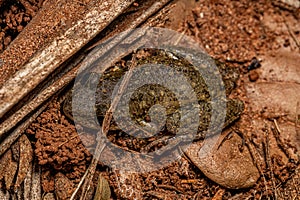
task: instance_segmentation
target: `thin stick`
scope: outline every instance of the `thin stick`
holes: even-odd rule
[[[253,160],[254,165],[256,166],[259,172],[262,177],[266,190],[267,191],[268,191],[268,188],[266,179],[264,175],[264,173],[262,167],[262,159],[256,149],[254,150],[252,145],[250,144],[254,142],[252,141],[251,143],[249,139],[245,137],[244,140],[245,138],[245,143],[249,150],[251,156]],[[268,194],[267,192],[267,200],[268,198],[269,200]],[[261,194],[260,198],[262,196]]]
[[[294,41],[297,47],[300,49],[300,44],[298,40],[293,33],[290,28],[285,18],[282,16],[283,20],[284,23],[287,28],[288,31],[290,35]]]
[[[85,174],[84,174],[76,188],[71,197],[70,200],[74,200],[75,196],[79,190],[85,179],[89,171],[90,170],[86,170]]]
[[[257,168],[259,172],[263,177],[265,179],[262,167],[263,165],[263,161],[261,160],[263,160],[260,155],[255,148],[254,150],[253,147],[254,146],[256,145],[253,145],[253,141],[248,139],[248,137],[245,137],[241,132],[236,129],[233,129],[235,133],[239,135],[240,137],[244,139],[244,144],[247,146],[251,156],[254,164]]]
[[[275,127],[276,128],[272,127],[272,130],[274,134],[276,140],[279,147],[284,153],[287,157],[287,158],[292,159],[296,162],[294,163],[298,163],[299,161],[298,155],[293,154],[292,152],[288,150],[289,148],[284,142],[281,138],[281,136],[280,138],[281,132],[277,123],[276,119],[273,120]]]
[[[80,134],[72,136],[72,137],[63,142],[59,145],[58,144],[58,148],[62,147],[64,145],[74,139],[80,136],[81,135],[83,134],[81,132]]]
[[[278,199],[278,195],[276,187],[275,179],[273,170],[273,166],[271,161],[270,152],[270,145],[269,136],[269,132],[266,127],[265,133],[266,135],[266,143],[265,147],[266,155],[266,162],[270,170],[271,174],[271,180],[273,185],[274,195],[275,195],[275,199]]]
[[[100,144],[100,142],[98,142],[92,162],[90,166],[82,180],[81,183],[73,194],[73,198],[79,190],[80,187],[83,183],[86,178],[82,191],[84,191],[81,196],[81,200],[86,195],[86,191],[87,185],[89,185],[91,181],[92,175],[94,174],[97,164],[96,160],[99,160],[100,155],[104,148],[105,148],[105,144]],[[154,13],[156,12],[172,0],[163,0],[159,2],[157,2],[150,8],[140,17],[131,24],[129,28],[134,28],[140,25],[141,24]],[[109,128],[111,118],[112,118],[111,114],[108,113],[114,110],[110,107],[105,116],[101,135],[107,135],[107,132]],[[89,48],[87,50],[91,49],[97,45],[99,44],[97,43],[96,43]],[[104,147],[100,150],[99,150],[102,145]],[[131,72],[130,68],[128,73],[132,73]],[[108,124],[108,128],[107,125],[105,125]],[[95,154],[99,153],[98,154],[98,155]],[[113,106],[113,101],[112,104]]]
[[[175,42],[174,44],[175,46],[178,45],[179,42],[181,41],[187,30],[187,29],[186,27],[182,33],[181,33],[179,37]]]
[[[30,198],[31,191],[32,179],[32,178],[33,162],[31,162],[23,183],[24,190],[23,195],[24,200],[29,200]]]
[[[92,178],[95,172],[98,161],[102,152],[106,145],[102,143],[101,140],[102,137],[106,137],[109,130],[111,120],[112,120],[113,113],[116,108],[117,105],[120,100],[125,88],[127,87],[129,80],[132,76],[133,70],[136,65],[136,55],[134,54],[132,58],[132,62],[127,73],[124,76],[124,78],[121,83],[118,91],[116,96],[115,97],[112,101],[111,105],[106,114],[103,121],[102,131],[100,132],[100,136],[98,135],[99,139],[100,139],[97,145],[95,152],[95,154],[89,168],[89,172],[87,176],[82,189],[83,191],[81,195],[80,200],[82,200],[86,199],[87,192],[88,190],[87,189],[91,183],[92,182]],[[101,150],[99,148],[103,147]]]

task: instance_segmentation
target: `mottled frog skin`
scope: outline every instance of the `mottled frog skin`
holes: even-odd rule
[[[165,109],[166,117],[165,124],[161,130],[165,130],[172,134],[176,134],[181,116],[179,111],[180,105],[174,93],[161,85],[151,84],[149,85],[145,85],[134,92],[130,99],[129,107],[131,119],[133,120],[136,125],[145,131],[152,128],[150,124],[151,120],[149,116],[149,110],[153,105],[158,104],[162,105]],[[137,66],[144,64],[163,64],[171,67],[185,76],[188,80],[196,95],[199,105],[199,119],[198,134],[200,135],[208,129],[211,116],[211,98],[206,84],[199,72],[195,71],[194,66],[185,59],[165,50],[159,50],[146,49],[136,52],[136,60]],[[117,83],[127,70],[132,61],[125,62],[124,60],[130,60],[130,56],[117,63],[106,71],[100,79],[96,92],[95,110],[99,121],[103,120],[104,115],[110,106],[112,93]],[[234,68],[229,68],[224,64],[216,61],[216,64],[222,77],[227,96],[229,95],[234,87],[239,75],[237,70]],[[226,118],[223,127],[227,126],[238,118],[243,111],[244,107],[243,102],[237,99],[231,99],[227,98],[222,100],[226,101]],[[70,91],[63,105],[63,110],[67,117],[72,120],[72,94]],[[96,128],[85,120],[83,125],[92,128]],[[114,122],[111,126],[111,130],[118,130],[118,127]],[[157,119],[160,119],[162,113],[155,112],[155,108],[153,112],[158,114]],[[84,113],[84,105],[81,105],[82,109],[82,113]],[[184,101],[188,102],[189,98]],[[89,81],[88,77],[85,81]],[[193,109],[191,106],[189,109]]]

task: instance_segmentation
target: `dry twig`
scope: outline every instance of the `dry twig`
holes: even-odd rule
[[[281,132],[280,130],[277,122],[276,119],[273,120],[275,127],[276,128],[272,127],[271,128],[273,132],[277,143],[279,147],[290,160],[293,160],[293,162],[297,163],[299,162],[298,155],[295,155],[295,153],[293,153],[290,147],[281,139],[280,134],[281,136]]]
[[[106,137],[109,130],[111,120],[112,120],[113,113],[124,91],[124,90],[127,86],[131,76],[134,68],[136,65],[136,60],[135,55],[134,53],[132,60],[131,66],[130,66],[128,71],[124,76],[124,78],[121,83],[118,91],[116,96],[115,97],[112,101],[111,105],[106,114],[104,118],[102,127],[102,131],[98,133],[98,136],[99,140],[97,146],[95,150],[95,154],[89,167],[87,176],[83,185],[82,192],[80,199],[81,200],[85,199],[87,194],[88,188],[92,181],[92,178],[95,172],[98,161],[100,158],[101,153],[104,149],[106,145],[102,142],[105,140],[100,140],[104,137]]]
[[[300,49],[300,43],[294,34],[291,30],[290,27],[287,22],[285,18],[283,17],[285,16],[282,16],[283,20],[284,23],[287,28],[288,31],[291,37],[295,43],[298,48]]]
[[[278,194],[276,186],[274,174],[273,170],[273,166],[271,161],[270,152],[270,147],[269,132],[266,126],[265,128],[265,132],[264,130],[266,138],[265,145],[265,152],[267,167],[269,168],[271,175],[271,179],[273,186],[274,193],[275,199],[278,199]]]

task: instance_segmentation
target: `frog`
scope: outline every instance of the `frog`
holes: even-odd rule
[[[211,97],[205,81],[201,75],[187,59],[171,51],[158,49],[143,49],[126,56],[120,61],[116,63],[105,71],[99,79],[95,93],[95,101],[94,110],[98,119],[89,119],[83,114],[82,124],[91,129],[98,129],[94,122],[90,123],[88,121],[98,120],[101,124],[105,115],[111,104],[113,94],[116,86],[132,64],[134,56],[137,67],[147,64],[164,65],[168,66],[187,77],[188,82],[195,93],[197,100],[199,112],[199,119],[196,123],[198,124],[197,136],[194,138],[204,138],[210,123],[211,113],[212,108],[211,103]],[[151,138],[153,132],[168,134],[171,137],[177,134],[179,127],[179,122],[182,117],[180,111],[180,106],[187,106],[188,109],[193,110],[188,99],[184,99],[184,103],[180,102],[174,93],[167,88],[157,84],[146,84],[139,88],[131,95],[129,103],[129,112],[133,127],[127,127],[127,130],[134,130],[145,134],[147,138]],[[244,109],[244,103],[238,99],[232,99],[228,97],[234,88],[239,77],[239,73],[238,69],[228,66],[220,61],[214,60],[224,83],[226,98],[221,100],[226,102],[226,112],[225,121],[222,128],[226,128],[240,117]],[[73,122],[72,107],[72,90],[66,96],[63,106],[63,113]],[[88,82],[92,80],[95,74],[91,73],[77,83],[79,84],[83,82],[84,85],[89,85]],[[113,119],[110,126],[110,131],[124,131]],[[82,105],[82,110],[84,114],[84,105]],[[161,105],[157,109],[155,105]],[[163,112],[160,111],[163,106]],[[122,110],[119,114],[122,115]]]

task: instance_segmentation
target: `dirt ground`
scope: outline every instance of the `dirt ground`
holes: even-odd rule
[[[300,70],[298,62],[300,58],[300,8],[276,0],[272,1],[254,0],[227,1],[215,0],[178,0],[165,11],[164,15],[156,18],[156,26],[168,28],[183,33],[197,41],[206,52],[214,58],[240,71],[240,76],[235,88],[229,97],[241,99],[245,105],[245,109],[239,120],[223,131],[224,144],[242,147],[245,154],[251,152],[252,164],[257,167],[259,179],[251,187],[234,189],[226,187],[227,179],[209,174],[201,169],[186,156],[184,156],[163,169],[146,173],[126,175],[125,179],[121,171],[115,171],[106,166],[99,163],[97,167],[97,172],[107,179],[111,190],[111,199],[211,199],[215,200],[224,199],[300,199],[300,175],[299,171],[300,129]],[[92,156],[88,149],[92,149],[95,145],[96,139],[79,137],[80,127],[75,128],[74,124],[62,111],[62,105],[58,99],[53,101],[25,132],[31,143],[33,149],[34,161],[42,167],[41,183],[44,199],[48,196],[53,196],[57,199],[69,199],[89,166]],[[12,42],[43,5],[43,0],[32,0],[12,1],[0,0],[0,54]],[[119,146],[135,145],[128,142],[128,138],[124,138],[117,133],[109,135]],[[240,163],[240,165],[232,165],[231,170],[240,171],[241,174],[246,172],[248,163]],[[0,176],[2,190],[8,189],[13,191],[4,180],[4,176]],[[224,165],[225,161],[221,161],[215,172],[224,171]],[[241,143],[237,144],[229,141],[237,141]],[[96,176],[94,182],[96,188],[97,182]],[[241,145],[242,142],[241,135],[245,144]],[[231,139],[238,136],[237,140]],[[0,158],[4,162],[6,158]]]

